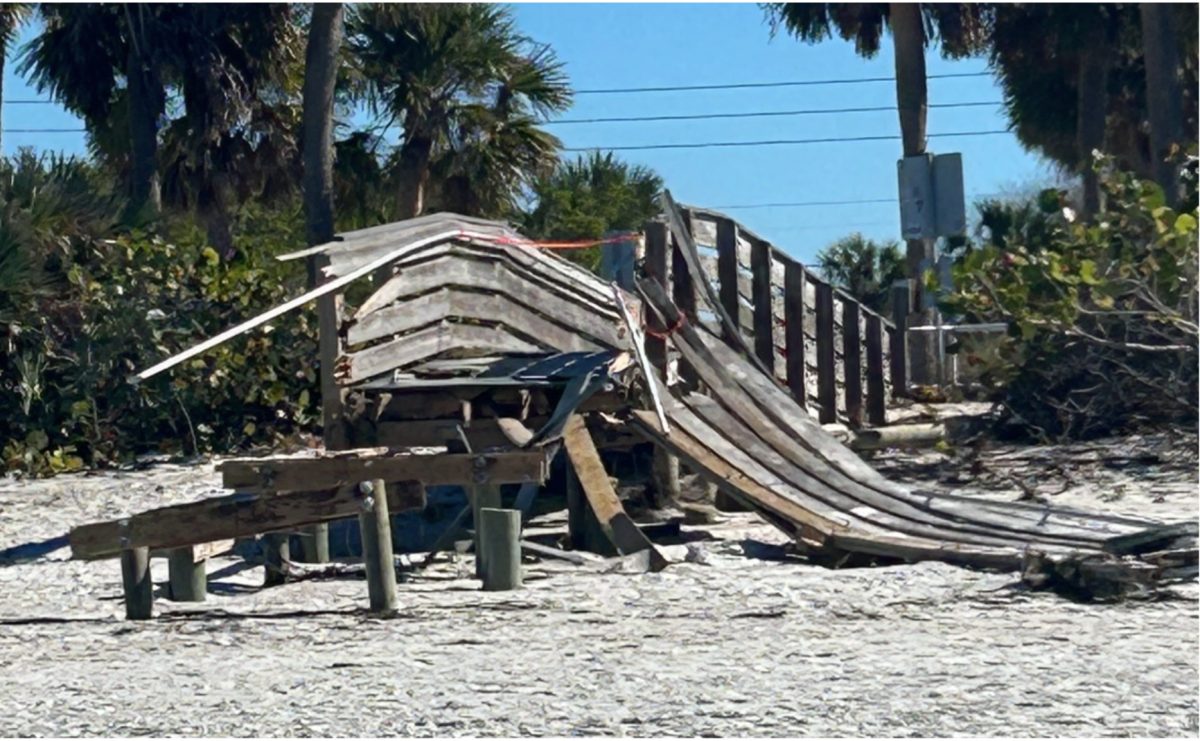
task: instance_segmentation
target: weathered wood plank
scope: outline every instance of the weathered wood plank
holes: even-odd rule
[[[694,324],[698,322],[696,307],[696,289],[683,252],[675,239],[671,237],[672,283],[671,289],[674,302],[686,319]],[[684,361],[678,360],[678,374],[683,383],[689,388],[694,388],[696,383],[695,371]],[[655,312],[646,312],[650,314]]]
[[[867,421],[870,425],[879,426],[886,424],[886,402],[885,375],[883,353],[883,326],[877,314],[867,314],[866,320],[867,392]]]
[[[500,324],[512,329],[527,337],[536,337],[539,341],[562,351],[594,351],[606,348],[604,343],[589,339],[575,330],[520,302],[499,294],[474,292],[447,286],[423,295],[398,301],[363,317],[352,324],[347,333],[348,345],[356,345],[386,337],[410,332],[444,319],[467,320]]]
[[[660,570],[667,565],[667,561],[649,539],[637,527],[625,512],[614,490],[582,417],[573,414],[564,428],[564,443],[569,459],[589,504],[605,533],[620,554],[625,555],[649,549],[651,560],[651,570]]]
[[[907,346],[906,337],[911,301],[911,292],[908,281],[898,281],[892,285],[891,293],[892,321],[895,326],[889,333],[890,355],[890,372],[893,397],[899,398],[907,395],[908,377]]]
[[[367,380],[449,351],[504,355],[539,354],[554,352],[554,348],[521,339],[503,327],[443,322],[426,328],[339,358],[336,372],[340,383],[349,384]]]
[[[220,464],[224,487],[241,491],[294,491],[332,488],[380,478],[390,481],[419,481],[428,486],[448,484],[483,483],[502,484],[544,480],[546,472],[545,453],[539,450],[474,455],[470,454],[443,454],[425,455],[409,454],[379,455],[366,458],[293,458],[237,459]]]
[[[241,538],[354,516],[362,504],[351,486],[319,491],[297,491],[274,495],[237,494],[151,510],[127,518],[85,525],[71,529],[68,538],[74,558],[87,560],[114,557],[126,548],[175,548],[231,538]],[[423,508],[425,504],[424,487],[412,480],[391,486],[392,509],[397,512]]]
[[[835,362],[835,340],[833,294],[830,284],[822,282],[816,284],[817,360],[819,419],[820,423],[829,423],[837,421]]]
[[[862,381],[860,323],[859,303],[853,301],[842,301],[843,374],[843,387],[847,420],[851,427],[859,427],[862,423],[862,404],[863,400]]]
[[[773,338],[774,328],[771,282],[771,252],[769,243],[754,240],[751,244],[751,258],[753,293],[753,326],[756,355],[770,374],[774,371],[775,354]]]
[[[788,387],[797,403],[804,406],[807,398],[806,379],[805,338],[804,324],[805,316],[805,271],[798,263],[788,262],[785,268],[784,306],[786,364],[786,380]]]

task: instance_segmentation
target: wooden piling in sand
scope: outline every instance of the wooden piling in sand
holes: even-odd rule
[[[150,570],[150,550],[145,546],[123,550],[121,554],[121,563],[124,598],[126,609],[126,618],[132,620],[144,620],[152,617],[153,601],[153,586]]]
[[[285,583],[288,572],[288,564],[290,560],[290,534],[278,532],[265,535],[263,539],[264,553],[264,587],[275,586]]]
[[[481,545],[481,532],[482,510],[486,508],[499,509],[501,505],[501,493],[498,485],[480,485],[466,488],[472,508],[473,543],[475,556],[475,569],[477,577],[483,578],[484,561],[486,557]]]
[[[169,584],[170,600],[177,602],[198,602],[205,601],[207,588],[205,559],[196,560],[195,546],[186,546],[170,550],[168,554]]]
[[[507,509],[485,508],[480,510],[480,520],[479,524],[481,557],[483,563],[482,580],[484,591],[506,591],[518,588],[522,585],[520,536],[521,519],[519,510]]]
[[[377,613],[389,613],[396,609],[396,583],[390,521],[385,482],[381,480],[359,483],[359,491],[362,497],[362,510],[359,517],[364,563],[367,577],[370,611]]]

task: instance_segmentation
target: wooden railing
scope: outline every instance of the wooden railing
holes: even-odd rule
[[[887,404],[893,393],[902,393],[906,386],[903,340],[891,321],[861,304],[855,297],[822,279],[791,256],[723,214],[695,207],[681,207],[688,229],[696,242],[705,276],[714,287],[726,314],[732,319],[762,366],[790,389],[794,397],[825,423],[842,421],[852,426],[885,424]],[[651,271],[665,276],[676,304],[697,321],[720,332],[719,322],[711,312],[696,311],[698,294],[664,225],[652,223],[647,230],[647,264]]]

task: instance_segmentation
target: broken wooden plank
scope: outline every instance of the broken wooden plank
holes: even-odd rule
[[[498,484],[545,480],[547,466],[544,451],[512,451],[477,455],[467,454],[382,454],[365,458],[350,457],[238,459],[226,461],[219,466],[225,487],[242,491],[294,491],[332,488],[380,478],[389,481],[418,480],[427,486],[447,484]]]
[[[646,550],[651,551],[652,570],[659,570],[667,565],[667,561],[649,539],[637,527],[625,512],[613,488],[582,417],[574,415],[567,421],[564,431],[564,443],[570,461],[589,504],[605,533],[622,556]]]
[[[273,495],[237,494],[151,510],[122,519],[84,525],[71,530],[69,536],[73,558],[88,560],[115,557],[128,548],[174,548],[232,538],[240,538],[353,516],[361,510],[361,502],[355,490],[348,486],[330,490],[293,492]],[[389,493],[392,510],[398,512],[423,508],[425,504],[424,487],[412,480],[391,485]]]

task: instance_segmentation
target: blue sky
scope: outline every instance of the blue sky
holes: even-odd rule
[[[513,6],[520,29],[537,41],[551,44],[561,58],[576,89],[637,87],[890,77],[893,63],[890,40],[873,60],[856,56],[852,44],[836,38],[817,45],[804,45],[782,34],[772,40],[762,12],[755,4],[527,4]],[[706,207],[774,203],[895,198],[900,141],[625,152],[623,158],[658,170],[677,200]],[[677,122],[559,125],[551,129],[569,147],[897,135],[900,128],[895,110],[882,112]],[[617,95],[579,95],[567,117],[578,118],[884,106],[895,105],[894,82],[861,84]],[[1008,125],[998,105],[930,110],[928,124],[930,152],[962,152],[967,196],[1011,192],[1056,179],[1052,168],[1022,148],[1012,134],[938,139],[937,132],[1003,130]],[[893,202],[855,205],[729,209],[728,213],[806,262],[827,243],[856,230],[880,240],[899,235],[898,206]],[[11,51],[4,79],[3,146],[7,154],[21,146],[84,153],[83,134],[20,134],[14,128],[77,128],[80,122],[56,105],[26,105],[7,102],[41,97],[16,74]],[[990,76],[929,80],[929,103],[999,102],[1000,92]],[[985,60],[946,61],[932,49],[926,61],[929,75],[986,71]],[[15,48],[29,38],[33,29],[26,29]]]

